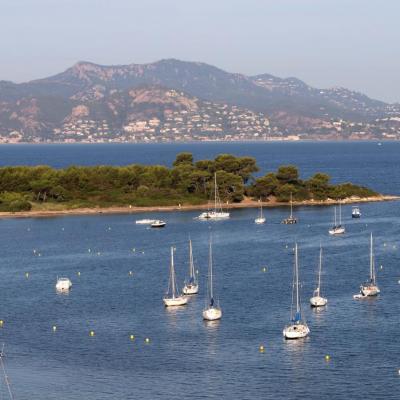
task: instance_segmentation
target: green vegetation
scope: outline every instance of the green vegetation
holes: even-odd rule
[[[121,167],[104,166],[86,167],[73,166],[65,169],[55,169],[47,166],[25,167],[0,167],[0,211],[27,211],[31,209],[44,210],[57,210],[73,208],[121,206],[127,205],[138,206],[162,206],[182,204],[204,204],[211,197],[213,190],[213,176],[216,172],[220,196],[223,201],[240,202],[246,196],[267,200],[274,197],[279,201],[288,201],[292,192],[294,200],[305,200],[310,199],[323,200],[329,197],[336,199],[345,198],[353,195],[363,197],[377,195],[371,190],[348,183],[340,185],[331,185],[329,175],[318,173],[306,181],[300,180],[297,168],[289,165],[280,167],[276,173],[269,173],[262,177],[256,179],[252,176],[258,169],[255,159],[250,157],[237,157],[227,154],[218,155],[214,160],[202,160],[195,162],[191,153],[179,153],[172,168],[161,166],[132,165]]]
[[[255,180],[252,185],[248,188],[248,194],[255,198],[260,198],[267,201],[272,195],[278,202],[285,202],[289,201],[291,193],[294,201],[314,200],[318,201],[325,200],[329,198],[337,200],[344,199],[352,196],[356,196],[363,198],[378,195],[373,190],[363,187],[354,185],[350,183],[335,185],[330,184],[330,179],[329,175],[322,173],[317,173],[307,180],[301,180],[298,173],[297,166],[289,165],[279,167],[277,173],[268,173],[264,176]]]

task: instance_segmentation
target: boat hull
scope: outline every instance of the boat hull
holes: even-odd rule
[[[193,295],[198,293],[199,289],[198,285],[185,285],[182,291],[185,295]]]
[[[155,222],[150,225],[152,229],[153,228],[164,228],[166,226],[166,222],[162,221],[157,221]]]
[[[327,299],[320,296],[315,296],[311,298],[310,299],[310,303],[312,307],[322,307],[326,305],[328,301],[327,300]]]
[[[185,296],[178,296],[180,297],[170,298],[164,298],[163,301],[165,306],[167,307],[182,306],[187,304],[188,300]]]
[[[329,234],[334,236],[336,235],[340,235],[345,233],[345,228],[341,227],[339,228],[334,228],[329,230]]]
[[[255,224],[264,224],[266,222],[266,218],[256,218],[255,220]]]
[[[221,309],[213,307],[209,308],[208,308],[203,311],[203,319],[205,320],[212,321],[221,319],[222,315],[222,313]]]
[[[205,212],[199,215],[198,219],[203,220],[216,220],[229,219],[230,217],[230,213],[224,212],[217,212],[211,211],[213,212]]]
[[[72,286],[72,282],[68,279],[64,280],[60,280],[56,283],[55,287],[58,292],[66,292],[70,290]]]
[[[283,335],[285,339],[291,340],[303,338],[307,336],[310,332],[310,330],[306,324],[294,324],[287,326],[283,331]]]

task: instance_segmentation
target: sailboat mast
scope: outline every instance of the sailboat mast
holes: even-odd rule
[[[293,211],[292,198],[292,193],[290,193],[290,217],[291,219],[293,215]]]
[[[171,260],[170,275],[172,294],[172,298],[175,298],[175,280],[174,263],[174,249],[175,248],[171,247]]]
[[[189,260],[190,264],[189,269],[189,274],[190,278],[193,278],[194,276],[194,265],[193,261],[192,244],[191,239],[189,239]]]
[[[212,255],[212,244],[211,239],[210,237],[209,246],[209,289],[210,299],[214,298],[213,297],[213,274]]]
[[[13,400],[14,398],[13,394],[11,390],[10,384],[6,372],[3,360],[4,352],[4,343],[0,354],[0,362],[4,378],[7,388],[9,396],[10,399]]]
[[[216,171],[214,174],[214,211],[217,212],[217,180]]]
[[[339,225],[341,226],[342,225],[341,210],[341,203],[339,203]]]
[[[299,291],[299,286],[298,267],[298,247],[296,242],[295,247],[295,270],[296,288],[296,313],[299,313],[300,311]]]
[[[373,283],[375,283],[374,264],[373,247],[373,236],[371,232],[370,241],[370,278]]]
[[[320,246],[319,264],[319,268],[318,281],[318,293],[319,295],[321,284],[321,280],[322,264],[322,246]]]

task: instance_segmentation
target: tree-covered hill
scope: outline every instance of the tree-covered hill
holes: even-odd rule
[[[37,209],[66,208],[122,206],[161,206],[182,204],[205,204],[212,196],[214,188],[213,180],[216,173],[221,200],[229,202],[241,202],[246,196],[267,201],[272,198],[282,202],[288,201],[292,192],[293,200],[323,200],[328,198],[341,199],[352,196],[367,197],[376,195],[375,191],[348,183],[333,186],[328,175],[319,172],[307,180],[302,180],[296,167],[291,165],[282,166],[275,172],[270,172],[258,179],[252,175],[259,170],[254,157],[238,157],[228,154],[222,154],[211,160],[194,160],[191,153],[179,153],[171,168],[158,165],[149,166],[134,164],[122,167],[106,166],[83,167],[73,166],[63,169],[55,169],[48,166],[38,166],[32,167],[24,166],[0,168],[0,211],[9,211],[13,212]]]

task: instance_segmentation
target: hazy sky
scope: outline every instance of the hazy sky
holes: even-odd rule
[[[316,87],[344,86],[387,101],[400,101],[400,0],[394,0],[13,0],[0,0],[0,79],[20,82],[61,72],[80,59],[105,64],[148,63],[164,58],[173,58],[210,63],[228,71],[248,74],[269,73],[282,77],[295,76]]]

